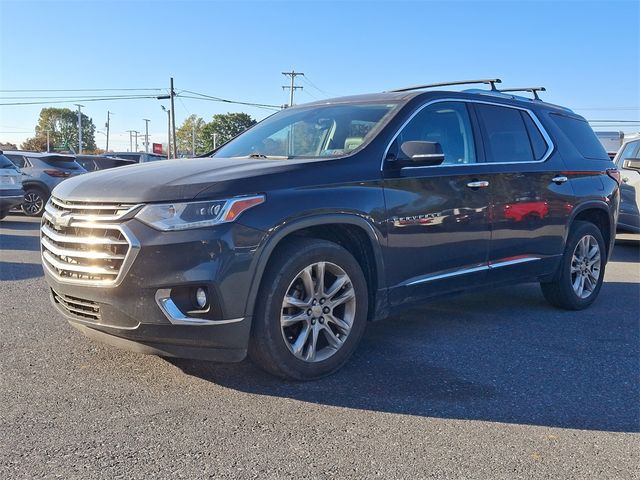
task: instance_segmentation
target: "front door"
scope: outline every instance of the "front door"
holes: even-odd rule
[[[438,101],[425,105],[401,130],[389,148],[384,167],[384,191],[388,223],[388,242],[385,254],[391,305],[418,301],[434,294],[463,289],[484,281],[487,271],[486,265],[490,238],[488,211],[490,202],[489,193],[478,177],[479,162],[474,131],[466,103],[457,101]],[[427,141],[439,143],[445,156],[443,164],[435,166],[407,166],[399,169],[394,162],[401,145],[408,141]]]

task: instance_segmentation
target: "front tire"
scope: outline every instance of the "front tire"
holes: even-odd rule
[[[45,205],[48,199],[46,194],[40,188],[28,188],[25,192],[22,208],[23,212],[28,216],[37,217],[42,215],[44,211]]]
[[[577,221],[573,226],[568,238],[560,268],[553,281],[541,283],[542,292],[548,302],[557,307],[569,310],[581,310],[591,305],[597,297],[602,285],[605,271],[606,259],[606,249],[603,237],[599,229],[591,222]]]
[[[274,375],[291,380],[313,380],[329,375],[342,367],[355,350],[365,329],[368,305],[368,294],[366,281],[359,264],[351,254],[339,245],[325,240],[296,238],[288,240],[276,251],[263,278],[259,292],[249,348],[249,356],[256,365]]]

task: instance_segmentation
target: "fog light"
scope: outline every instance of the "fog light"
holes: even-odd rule
[[[197,304],[201,309],[204,309],[207,304],[207,296],[206,291],[202,288],[201,287],[196,290],[196,296],[195,296]]]

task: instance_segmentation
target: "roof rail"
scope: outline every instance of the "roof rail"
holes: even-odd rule
[[[539,86],[541,87],[529,87],[513,88],[503,89],[497,90],[502,93],[513,92],[528,92],[533,94],[535,100],[541,100],[539,97],[537,92],[545,92],[547,88]]]
[[[391,90],[390,92],[404,92],[423,89],[430,88],[448,86],[458,85],[475,84],[486,84],[490,85],[492,91],[498,91],[495,87],[495,83],[502,83],[501,79],[490,79],[468,80],[457,81],[437,83],[421,85]]]

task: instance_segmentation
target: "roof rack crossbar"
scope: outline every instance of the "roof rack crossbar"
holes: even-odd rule
[[[474,84],[485,84],[490,85],[492,91],[497,91],[495,84],[503,82],[501,80],[496,78],[497,79],[490,79],[468,80],[456,81],[419,85],[403,88],[391,90],[390,92],[404,92],[423,89],[438,87],[459,85]]]
[[[541,86],[537,87],[529,87],[513,88],[503,89],[497,90],[502,93],[515,92],[528,92],[533,94],[535,100],[540,100],[539,95],[538,97],[538,92],[545,92],[547,88]]]

